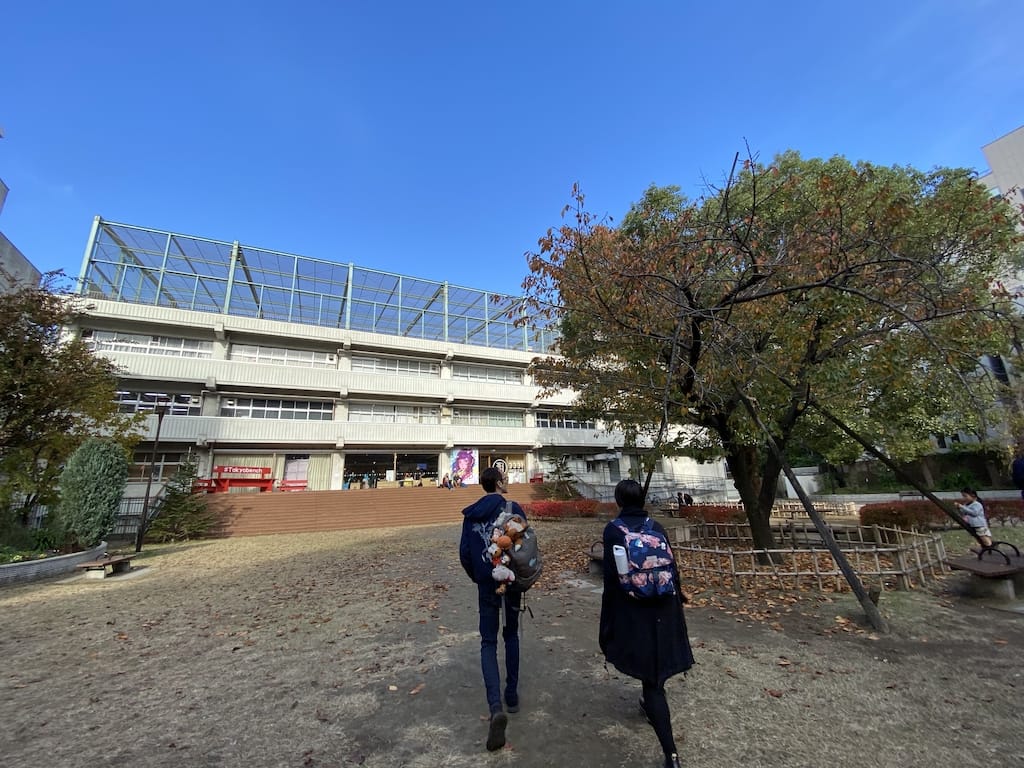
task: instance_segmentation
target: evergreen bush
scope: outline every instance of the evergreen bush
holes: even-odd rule
[[[123,494],[128,475],[128,461],[122,446],[110,440],[90,437],[70,457],[61,475],[61,500],[58,507],[59,523],[67,537],[67,544],[74,548],[86,548],[96,545],[112,529]]]
[[[190,453],[179,466],[178,470],[165,487],[164,494],[147,526],[146,540],[160,542],[178,541],[200,538],[207,536],[216,522],[216,518],[209,510],[204,495],[194,493],[193,488],[198,472],[197,458]]]

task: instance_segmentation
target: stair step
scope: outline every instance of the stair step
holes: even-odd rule
[[[207,496],[208,508],[220,518],[215,535],[224,537],[341,530],[374,527],[398,527],[429,524],[453,524],[461,522],[461,511],[482,495],[479,485],[460,489],[415,488],[363,489],[343,491],[318,491],[212,494]],[[506,497],[523,504],[543,498],[541,488],[534,484],[518,484],[509,487]]]

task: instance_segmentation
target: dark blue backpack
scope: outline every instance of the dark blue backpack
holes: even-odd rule
[[[645,599],[659,596],[676,594],[675,582],[676,566],[671,548],[664,534],[654,528],[652,520],[647,516],[638,531],[631,531],[619,517],[612,523],[623,532],[625,540],[624,545],[628,562],[628,573],[619,575],[619,583],[628,594],[636,598]]]

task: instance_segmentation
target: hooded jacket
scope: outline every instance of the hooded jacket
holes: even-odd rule
[[[463,510],[464,518],[459,552],[461,565],[471,580],[478,584],[491,582],[492,562],[486,551],[491,543],[491,536],[495,519],[500,515],[504,508],[506,500],[500,493],[488,493],[476,502]],[[516,502],[508,501],[509,511],[522,516],[525,521],[526,515]]]

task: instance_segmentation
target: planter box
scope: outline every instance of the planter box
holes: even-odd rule
[[[91,561],[103,556],[107,549],[107,542],[103,541],[96,547],[86,551],[65,555],[60,555],[22,562],[0,565],[0,587],[12,584],[22,583],[74,572],[78,564]]]

